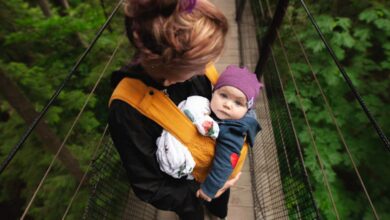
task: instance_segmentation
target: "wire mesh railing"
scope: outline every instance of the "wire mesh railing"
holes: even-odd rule
[[[277,74],[278,66],[269,62],[261,68],[265,89],[260,96],[259,103],[256,110],[262,127],[262,131],[257,139],[251,155],[252,182],[255,212],[256,219],[318,219],[319,215],[312,196],[311,188],[305,168],[303,164],[299,143],[287,104],[283,93],[283,89]],[[264,31],[269,22],[271,17],[265,17],[259,1],[238,1],[243,12],[239,12],[237,20],[240,27],[241,49],[241,63],[254,71],[259,64],[260,59],[259,54],[259,48],[264,38]],[[268,42],[268,46],[270,48],[272,43]]]
[[[106,135],[103,148],[98,154],[99,155],[93,163],[90,175],[91,177],[89,181],[91,192],[88,204],[85,210],[84,219],[135,219],[146,220],[155,219],[157,211],[154,207],[137,199],[132,190],[125,171],[123,167],[118,153],[114,147],[110,137]]]

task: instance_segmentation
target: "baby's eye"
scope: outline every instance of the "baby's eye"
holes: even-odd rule
[[[244,106],[244,104],[243,103],[239,101],[235,101],[235,104],[238,106]]]
[[[223,93],[220,93],[220,96],[224,98],[227,98],[228,97],[227,94]]]

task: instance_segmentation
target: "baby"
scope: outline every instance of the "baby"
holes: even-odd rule
[[[239,158],[242,147],[246,140],[252,147],[256,135],[260,130],[260,126],[256,119],[253,111],[254,103],[260,89],[261,85],[258,81],[256,75],[245,68],[244,69],[230,64],[220,76],[214,87],[212,97],[210,103],[206,98],[199,96],[191,96],[177,106],[190,118],[201,134],[216,139],[216,150],[211,170],[202,184],[198,193],[208,200],[215,197],[218,190],[221,189],[230,176]],[[180,178],[184,176],[188,178],[192,178],[191,173],[195,165],[194,161],[191,154],[185,146],[168,132],[164,130],[160,138],[157,139],[158,150],[157,151],[157,157],[161,170],[176,178]]]

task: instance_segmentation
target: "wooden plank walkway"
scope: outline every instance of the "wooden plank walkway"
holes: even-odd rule
[[[262,128],[261,132],[257,135],[255,143],[253,147],[253,161],[251,165],[254,172],[252,176],[254,185],[252,187],[254,194],[256,203],[254,206],[255,219],[287,219],[287,213],[280,174],[278,157],[271,119],[269,106],[265,88],[263,88],[258,99],[256,101],[256,110],[257,116]],[[253,71],[255,68],[259,58],[259,49],[256,42],[256,31],[257,29],[251,11],[251,7],[247,0],[244,8],[244,12],[240,22],[241,41],[243,65],[244,65]]]
[[[249,166],[249,159],[247,159],[243,168],[241,177],[235,186],[231,187],[231,193],[229,202],[228,213],[228,220],[254,220],[254,213],[253,200],[252,195],[251,178]],[[239,44],[238,29],[236,21],[236,9],[235,0],[209,0],[212,2],[223,12],[228,19],[229,25],[229,31],[227,37],[225,46],[224,51],[220,59],[216,64],[217,70],[221,73],[228,65],[232,64],[239,65],[240,61],[240,51]]]

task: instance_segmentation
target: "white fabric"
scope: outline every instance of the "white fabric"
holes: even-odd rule
[[[157,148],[156,156],[161,170],[175,178],[180,178],[186,175],[188,179],[193,179],[191,174],[195,165],[195,163],[189,150],[177,139],[171,134],[165,130],[163,130],[162,135],[156,140]],[[210,116],[210,103],[208,99],[200,96],[191,96],[179,104],[178,108],[185,113],[188,118],[192,121],[202,135],[211,137],[215,139],[218,137],[219,127],[217,123]]]
[[[168,132],[165,130],[163,130],[162,134],[157,140],[157,144],[158,148],[156,153],[158,162],[161,170],[175,178],[180,178],[187,175],[191,174],[195,166],[195,162],[192,157],[188,149],[179,141]]]

